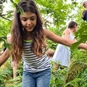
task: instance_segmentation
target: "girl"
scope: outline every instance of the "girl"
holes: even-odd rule
[[[22,1],[18,3],[18,8],[19,6],[24,13],[18,12],[16,8],[16,10],[14,16],[13,24],[11,33],[12,37],[11,39],[12,49],[10,50],[6,49],[6,51],[0,57],[0,64],[2,64],[7,60],[11,53],[13,59],[14,57],[18,63],[21,59],[22,58],[24,62],[23,67],[23,72],[22,87],[49,87],[50,85],[50,79],[51,75],[50,66],[49,60],[46,54],[45,55],[46,47],[46,38],[47,38],[55,42],[60,42],[58,43],[64,44],[68,46],[69,46],[75,42],[76,41],[65,39],[56,35],[50,31],[42,28],[42,22],[38,9],[33,0],[22,0]],[[79,47],[86,48],[84,44],[83,44]]]
[[[54,67],[55,69],[60,66],[57,66],[57,65],[62,65],[62,66],[65,66],[68,67],[70,62],[70,55],[71,55],[70,47],[67,47],[67,46],[61,44],[58,44],[57,48],[56,48],[56,51],[55,51],[53,58],[55,62]],[[77,31],[77,28],[78,28],[77,23],[73,21],[69,22],[68,27],[67,29],[65,29],[65,31],[63,32],[63,38],[67,38],[67,39],[75,40],[74,36],[75,37],[74,34]],[[56,71],[54,70],[54,71]],[[59,63],[59,64],[58,64]],[[57,65],[56,64],[57,64]]]

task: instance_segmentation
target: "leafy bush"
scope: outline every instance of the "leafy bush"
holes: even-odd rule
[[[51,87],[64,87],[65,78],[67,74],[67,68],[63,68],[65,69],[59,69],[54,73],[52,73],[51,81],[50,86]]]
[[[12,69],[9,61],[7,62],[1,67],[0,72],[0,87],[5,87],[5,85],[6,81],[12,77]]]

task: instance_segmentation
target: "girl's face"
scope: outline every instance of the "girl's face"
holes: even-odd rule
[[[25,30],[29,32],[33,31],[34,27],[35,28],[37,20],[37,18],[36,14],[29,12],[24,12],[24,14],[20,14],[20,18],[23,28],[27,29]]]
[[[76,26],[73,28],[73,32],[76,32],[78,30],[78,26]]]
[[[84,1],[83,3],[83,7],[86,8],[87,8],[87,1]]]

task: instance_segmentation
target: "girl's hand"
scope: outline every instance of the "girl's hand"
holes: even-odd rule
[[[87,50],[87,44],[85,43],[81,43],[78,47],[78,48]]]

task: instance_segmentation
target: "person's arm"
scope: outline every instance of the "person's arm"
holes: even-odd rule
[[[63,38],[59,36],[58,36],[52,32],[48,30],[44,30],[44,31],[46,38],[47,38],[55,42],[63,44],[67,46],[71,46],[71,44],[76,43],[74,42],[76,41],[65,38]]]
[[[0,53],[0,55],[2,55],[4,51],[2,50]]]
[[[83,43],[79,44],[78,48],[87,50],[87,44],[86,43]]]
[[[10,52],[7,48],[4,53],[0,56],[0,66],[8,59],[10,55]]]

